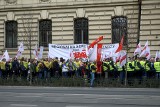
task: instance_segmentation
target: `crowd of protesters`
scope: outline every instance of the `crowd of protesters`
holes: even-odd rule
[[[95,78],[120,79],[122,82],[127,76],[127,79],[133,79],[154,78],[160,79],[160,59],[154,60],[154,57],[149,60],[147,60],[143,58],[129,58],[127,63],[126,65],[121,67],[118,61],[117,63],[113,62],[112,58],[107,58],[102,61],[103,62],[97,61],[90,62],[82,59],[72,59],[66,60],[62,58],[52,58],[54,59],[48,58],[40,60],[34,59],[29,60],[25,58],[21,58],[19,61],[16,57],[10,61],[5,61],[5,59],[3,59],[0,63],[0,78],[7,79],[7,78],[18,77],[29,80],[39,79],[58,78],[62,77],[67,78],[77,77],[78,78],[86,78],[91,81],[90,82],[92,87],[95,79]]]

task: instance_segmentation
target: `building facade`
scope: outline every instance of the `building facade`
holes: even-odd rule
[[[45,50],[44,55],[47,56],[48,48],[48,43],[57,44],[71,44],[86,43],[88,44],[100,36],[104,36],[104,39],[100,42],[106,44],[115,43],[119,43],[122,36],[124,35],[124,49],[127,49],[131,56],[132,56],[138,42],[141,42],[142,47],[148,39],[150,49],[153,56],[157,50],[160,50],[160,0],[0,0],[0,49],[2,53],[7,49],[11,57],[15,57],[19,43],[23,41],[25,48],[25,50],[22,56],[29,57],[30,50],[33,50],[35,45],[44,46]]]

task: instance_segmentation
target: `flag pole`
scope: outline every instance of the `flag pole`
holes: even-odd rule
[[[126,56],[126,62],[125,69],[126,67],[125,74],[125,86],[127,86],[127,79],[128,81],[127,74],[128,76],[127,72],[127,68],[128,58],[128,49],[129,51],[128,46],[128,42],[129,44],[128,40],[128,36],[126,34],[127,38],[127,45],[126,49],[127,47]]]

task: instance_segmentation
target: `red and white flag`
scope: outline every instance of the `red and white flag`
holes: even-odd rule
[[[134,52],[134,56],[139,55],[140,55],[141,51],[141,45],[140,42],[137,46],[137,47]]]
[[[144,46],[140,55],[141,58],[143,56],[146,55],[146,49],[148,46],[148,41],[147,41]]]
[[[103,40],[103,36],[101,36],[95,40],[89,45],[88,49],[93,48],[95,44],[96,44],[102,40]]]
[[[1,60],[6,59],[6,61],[10,61],[10,58],[8,53],[7,50],[6,50],[3,55],[2,54]]]
[[[150,48],[148,47],[147,46],[145,56],[147,59],[148,60],[149,60],[151,56],[150,53]]]
[[[155,60],[156,61],[158,59],[160,59],[160,52],[158,51],[156,51]]]
[[[114,55],[116,56],[114,60],[112,60],[116,63],[120,61],[121,56],[121,52],[122,51],[118,52]]]
[[[119,44],[119,46],[115,53],[120,52],[123,48],[124,35],[123,35]]]
[[[121,51],[120,54],[120,61],[119,59],[120,65],[121,67],[125,65],[127,61],[126,58],[127,60],[127,55],[126,51]]]

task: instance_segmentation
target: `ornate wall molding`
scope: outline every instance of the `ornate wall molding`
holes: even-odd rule
[[[6,2],[6,4],[16,4],[17,2],[17,0],[5,0]]]
[[[7,19],[5,20],[15,20],[15,14],[12,12],[8,12],[7,15]]]
[[[40,3],[47,3],[51,1],[52,0],[40,0]]]
[[[49,12],[46,10],[42,10],[40,14],[42,20],[43,19],[48,19],[49,15]]]
[[[84,9],[82,8],[78,8],[76,11],[76,17],[86,17],[86,13]]]
[[[124,14],[124,8],[121,6],[116,6],[114,9],[115,16],[123,16]]]

